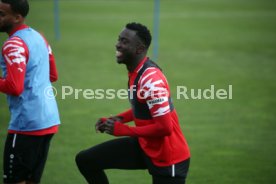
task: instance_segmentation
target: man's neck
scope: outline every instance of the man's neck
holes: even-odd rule
[[[127,64],[127,68],[128,72],[133,72],[139,64],[143,59],[145,56],[146,55],[140,55],[142,56],[136,57],[128,66]]]
[[[13,35],[16,31],[21,29],[22,28],[26,27],[27,26],[23,23],[19,23],[19,24],[14,25],[12,29],[11,27],[11,30],[7,32],[9,36]]]

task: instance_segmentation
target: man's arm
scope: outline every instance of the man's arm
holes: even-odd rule
[[[49,53],[49,57],[50,73],[50,81],[53,82],[57,81],[58,79],[58,74],[55,61],[55,58],[52,52],[52,50],[49,44],[48,47]]]
[[[169,95],[169,88],[166,79],[160,71],[153,68],[152,70],[150,69],[144,73],[138,85],[142,92],[144,94],[140,94],[143,98],[147,104],[151,114],[152,118],[151,123],[143,126],[131,127],[118,121],[114,122],[113,128],[107,127],[108,130],[107,133],[111,132],[110,133],[116,136],[123,136],[146,137],[161,137],[165,136],[170,135],[173,129],[173,124],[170,112]],[[106,126],[112,126],[111,122]]]
[[[54,54],[53,55],[52,49],[48,42],[43,34],[40,35],[43,37],[48,49],[49,55],[49,63],[50,77],[50,81],[52,82],[56,82],[58,79],[58,74],[56,66]]]
[[[0,92],[6,93],[6,94],[18,96],[23,92],[24,88],[24,83],[26,68],[26,64],[28,60],[28,49],[26,45],[21,39],[17,37],[13,37],[5,43],[2,49],[2,55],[3,55],[6,66],[7,73],[5,78],[0,78]]]
[[[134,118],[132,109],[131,108],[129,109],[128,110],[121,113],[116,116],[117,117],[119,118],[121,123],[127,123],[133,121]]]
[[[119,122],[114,122],[114,126],[113,135],[118,136],[124,136],[143,137],[162,137],[170,135],[173,129],[173,124],[171,121],[171,117],[169,113],[168,114],[158,117],[152,118],[153,124],[146,125],[144,126],[132,127],[125,124],[123,124]]]

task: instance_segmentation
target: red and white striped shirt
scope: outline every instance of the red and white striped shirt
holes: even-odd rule
[[[147,119],[138,119],[134,114],[134,110],[130,109],[118,115],[123,118],[123,123],[115,122],[114,135],[119,136],[133,136],[138,138],[140,145],[144,151],[151,159],[156,166],[168,166],[185,160],[190,157],[189,149],[185,138],[180,127],[176,110],[170,108],[170,89],[166,78],[160,69],[156,67],[149,67],[139,76],[137,75],[147,60],[147,58],[144,58],[133,72],[129,74],[129,84],[131,92],[137,92],[138,101],[147,105],[146,107],[149,109],[151,118]],[[123,124],[130,121],[134,121],[136,126],[133,127]],[[140,77],[137,86],[134,84],[137,77]],[[136,86],[137,89],[133,90]]]

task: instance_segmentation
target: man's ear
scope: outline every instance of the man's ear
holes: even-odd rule
[[[137,47],[136,53],[139,54],[143,53],[146,49],[146,48],[144,44],[139,44]]]
[[[16,14],[15,16],[15,20],[14,20],[16,24],[23,23],[24,21],[24,17],[20,14]]]

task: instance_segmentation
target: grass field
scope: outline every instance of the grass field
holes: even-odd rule
[[[175,104],[184,133],[189,143],[192,155],[190,171],[187,181],[188,184],[266,184],[276,183],[276,97],[276,2],[272,0],[173,0],[167,1],[161,0],[160,15],[159,55],[157,61],[164,70],[170,84]],[[60,130],[53,140],[43,179],[41,184],[80,184],[85,182],[78,171],[74,161],[75,155],[81,150],[113,138],[112,136],[94,133],[94,122],[100,117],[115,114],[129,107],[128,101],[119,99],[109,100],[87,100],[80,95],[78,100],[71,96],[62,99],[61,92],[62,86],[71,86],[75,89],[105,89],[112,88],[117,89],[126,88],[127,78],[127,72],[124,66],[115,64],[115,44],[119,33],[125,24],[131,21],[136,21],[144,23],[152,29],[154,0],[101,0],[60,1],[60,16],[61,36],[60,40],[55,40],[53,16],[53,1],[39,0],[31,0],[31,11],[27,23],[45,34],[51,44],[56,57],[59,74],[59,81],[53,85],[58,89],[58,101],[62,123]],[[191,89],[206,89],[213,85],[217,88],[228,89],[229,84],[233,86],[233,99],[223,100],[194,100],[176,99],[177,86],[185,86]],[[151,179],[146,171],[107,170],[111,184],[149,184]],[[0,158],[2,158],[2,153],[9,117],[4,94],[0,94]],[[6,36],[1,34],[1,45]]]

